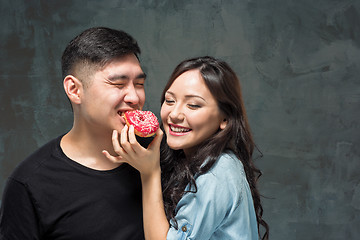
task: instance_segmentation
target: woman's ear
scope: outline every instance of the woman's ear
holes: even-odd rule
[[[75,104],[80,104],[81,102],[81,95],[83,87],[83,86],[80,80],[75,77],[71,75],[67,75],[64,79],[63,84],[65,92],[71,102]]]
[[[224,118],[222,122],[220,124],[220,128],[221,130],[225,129],[225,128],[227,125],[227,120]]]

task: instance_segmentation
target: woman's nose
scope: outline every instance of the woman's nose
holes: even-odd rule
[[[181,106],[175,106],[170,113],[169,116],[173,122],[179,122],[184,120],[185,116],[182,110]]]

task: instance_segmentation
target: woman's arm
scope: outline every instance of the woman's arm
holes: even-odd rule
[[[160,145],[163,133],[159,128],[154,139],[147,149],[143,148],[136,140],[133,127],[128,128],[126,125],[121,132],[119,141],[119,134],[114,130],[112,138],[114,150],[120,156],[111,156],[105,149],[103,152],[108,159],[117,163],[121,162],[128,163],[139,171],[141,176],[143,201],[143,215],[145,238],[148,240],[165,240],[169,227],[164,208],[163,202],[161,180],[160,155]]]
[[[161,171],[150,176],[141,175],[142,186],[143,202],[143,210],[144,226],[145,238],[151,240],[165,240],[167,233],[169,229],[169,224],[166,217],[164,207],[162,194],[161,179]]]

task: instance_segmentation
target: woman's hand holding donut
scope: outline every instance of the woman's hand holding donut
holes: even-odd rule
[[[156,136],[150,144],[147,149],[141,146],[137,141],[135,135],[134,127],[131,124],[130,127],[124,126],[120,134],[120,139],[117,131],[113,131],[112,140],[114,151],[119,156],[113,156],[104,150],[103,152],[108,159],[117,163],[123,162],[129,164],[140,172],[141,177],[144,227],[145,237],[147,239],[165,239],[167,232],[169,229],[169,223],[167,220],[164,208],[162,192],[161,179],[160,156],[160,145],[163,134],[159,127],[156,132]]]
[[[147,149],[141,146],[137,141],[135,135],[133,126],[124,126],[120,134],[120,143],[119,140],[119,133],[115,130],[113,131],[112,140],[113,147],[115,152],[119,156],[112,156],[108,151],[104,150],[103,154],[110,160],[117,163],[127,163],[139,171],[142,177],[148,177],[156,172],[159,173],[161,172],[160,165],[160,145],[163,133],[160,128],[156,131],[156,135],[153,140],[150,144]]]

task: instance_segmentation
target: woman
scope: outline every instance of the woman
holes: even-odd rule
[[[158,130],[157,135],[151,145],[146,149],[142,148],[136,141],[133,127],[123,129],[120,135],[120,144],[118,140],[118,133],[114,131],[113,140],[115,152],[120,156],[114,157],[105,152],[106,156],[112,161],[128,163],[140,171],[143,188],[143,209],[145,238],[152,239],[258,239],[260,234],[258,228],[260,224],[266,228],[262,239],[268,239],[268,226],[262,218],[262,208],[258,191],[255,184],[261,172],[253,165],[252,154],[255,147],[249,127],[241,94],[241,89],[237,76],[225,62],[209,57],[201,57],[184,61],[177,66],[171,76],[163,92],[161,112],[162,127],[166,134],[161,149],[161,169],[159,160],[160,154],[159,148],[162,135],[162,131]]]

